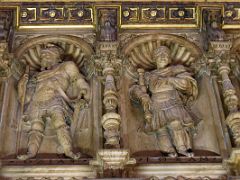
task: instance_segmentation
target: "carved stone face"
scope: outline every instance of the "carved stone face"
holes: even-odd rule
[[[171,62],[171,58],[169,53],[165,52],[161,52],[163,53],[160,53],[155,56],[155,60],[157,67],[157,69],[162,69],[166,67]]]
[[[58,64],[61,60],[60,56],[61,56],[59,52],[56,50],[52,48],[53,49],[45,49],[41,51],[41,57],[40,55],[41,60],[40,65],[41,63],[41,69],[49,69],[56,64]]]

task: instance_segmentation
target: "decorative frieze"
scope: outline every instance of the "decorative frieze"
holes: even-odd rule
[[[74,6],[72,5],[54,5],[42,4],[40,5],[22,5],[20,8],[19,14],[20,28],[31,28],[34,26],[41,28],[43,25],[49,28],[49,27],[54,26],[62,26],[67,24],[69,26],[73,26],[79,28],[89,27],[93,28],[93,8],[91,4],[78,4]]]
[[[197,27],[198,25],[198,11],[197,6],[191,5],[176,6],[174,5],[156,4],[152,5],[146,4],[134,4],[129,5],[127,4],[123,4],[122,6],[121,17],[121,27],[124,28],[146,28],[169,27],[182,27],[180,28],[189,27]]]
[[[235,28],[239,28],[240,26],[239,27],[240,17],[240,4],[238,3],[225,3],[224,6],[223,16],[224,18],[224,23],[223,28],[226,29]]]

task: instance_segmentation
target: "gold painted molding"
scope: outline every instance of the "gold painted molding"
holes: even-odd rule
[[[196,28],[199,26],[196,24],[125,24],[127,25],[123,24],[125,25],[121,25],[121,28],[126,29],[149,29],[164,28]]]
[[[79,0],[0,0],[0,4],[2,2],[17,2],[15,3],[20,2],[79,2]],[[81,2],[104,2],[102,3],[110,2],[108,3],[115,2],[150,2],[152,1],[146,0],[110,0],[112,1],[108,0],[103,1],[101,0],[81,0]],[[210,0],[177,0],[174,2],[207,2]],[[171,2],[173,1],[167,0],[154,0],[157,2]],[[227,1],[234,2],[230,0],[226,0],[221,2],[229,2]],[[237,2],[239,1],[234,0]],[[217,2],[219,1],[217,0],[216,0]]]
[[[19,26],[18,30],[19,29],[22,30],[26,29],[24,30],[29,29],[54,29],[67,28],[67,29],[71,28],[76,29],[74,28],[79,29],[79,28],[82,29],[93,29],[94,27],[94,25],[68,25],[58,24],[50,25],[52,24],[48,24],[44,25],[33,25],[31,26],[27,25],[29,26],[25,25],[27,26],[22,25],[24,26]]]

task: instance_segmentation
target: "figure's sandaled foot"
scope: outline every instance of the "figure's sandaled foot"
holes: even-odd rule
[[[173,153],[168,153],[168,157],[170,157],[174,158],[178,156],[179,155],[175,152],[171,152]]]
[[[64,154],[66,155],[66,156],[71,158],[75,160],[77,160],[81,157],[81,153],[76,153],[76,154],[71,151]]]
[[[24,155],[19,155],[18,154],[17,159],[22,160],[26,160],[31,158],[35,156],[34,154],[26,154]]]
[[[192,152],[188,152],[187,155],[189,157],[194,157],[194,153]]]
[[[188,157],[194,157],[194,153],[187,150],[188,151],[178,151],[178,153]]]

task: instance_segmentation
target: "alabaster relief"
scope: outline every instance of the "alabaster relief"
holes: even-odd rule
[[[145,131],[148,133],[154,133],[159,144],[160,150],[172,157],[176,157],[177,153],[185,155],[190,157],[194,156],[192,149],[192,141],[191,143],[192,136],[195,132],[195,127],[197,119],[191,116],[191,111],[187,109],[189,101],[196,100],[198,93],[198,89],[196,80],[191,75],[183,65],[170,65],[171,63],[170,50],[165,46],[160,46],[153,51],[153,59],[156,63],[157,69],[146,73],[139,72],[139,80],[138,85],[133,85],[129,91],[133,98],[139,99],[143,108],[145,120]]]
[[[36,72],[29,78],[29,67],[27,67],[25,72],[19,81],[18,86],[18,94],[21,105],[23,119],[25,122],[29,121],[31,128],[28,139],[28,153],[25,155],[21,155],[17,158],[24,160],[36,156],[42,141],[45,126],[51,126],[56,132],[58,141],[60,145],[59,148],[67,156],[74,159],[78,159],[81,154],[73,154],[72,140],[67,122],[68,119],[70,124],[74,124],[74,121],[78,121],[79,111],[89,103],[90,97],[90,88],[83,76],[79,71],[75,63],[70,61],[61,63],[62,59],[61,58],[64,52],[61,48],[53,44],[48,44],[40,50],[40,56],[41,72]]]
[[[8,128],[4,132],[12,143],[6,145],[7,151],[3,150],[3,155],[18,155],[17,157],[22,160],[32,158],[39,154],[64,154],[68,157],[74,159],[80,158],[82,153],[93,156],[100,142],[96,132],[100,126],[98,120],[100,115],[99,110],[101,107],[101,101],[91,98],[99,95],[92,92],[98,82],[94,77],[87,76],[85,63],[92,52],[91,48],[79,38],[75,38],[71,36],[62,36],[58,37],[50,36],[41,36],[30,40],[17,49],[15,62],[12,66],[13,75],[11,78],[11,90],[16,89],[12,92],[13,96],[9,101],[10,106],[17,111],[12,111],[12,115],[6,117],[7,121],[4,122]],[[94,103],[98,108],[93,108]],[[16,118],[10,119],[13,115]]]
[[[128,143],[128,146],[133,154],[137,156],[146,153],[152,154],[160,151],[162,155],[167,155],[171,157],[182,156],[192,157],[201,155],[201,153],[208,152],[209,155],[219,155],[227,149],[226,145],[222,144],[218,140],[225,138],[220,130],[222,121],[216,101],[219,100],[213,87],[217,89],[216,80],[211,78],[204,66],[196,70],[195,62],[200,61],[201,53],[196,46],[190,44],[189,41],[184,42],[175,36],[156,34],[158,35],[147,35],[135,38],[126,45],[123,51],[128,57],[128,62],[123,80],[124,86],[121,93],[128,94],[128,98],[122,98],[128,108],[123,110],[123,115],[127,120],[124,129],[129,136],[123,136]],[[219,126],[219,130],[214,128]]]

